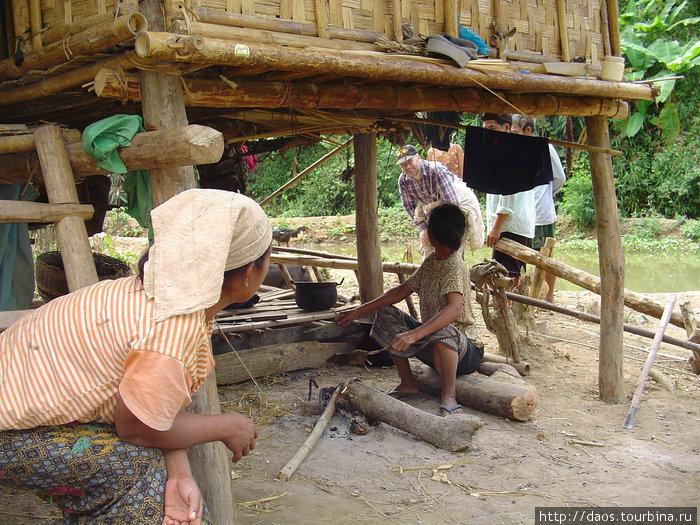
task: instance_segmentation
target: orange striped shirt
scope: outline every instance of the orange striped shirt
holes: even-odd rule
[[[153,323],[154,301],[148,299],[135,276],[104,281],[59,298],[24,316],[0,335],[0,430],[32,428],[37,426],[91,421],[113,423],[118,391],[127,406],[142,422],[158,430],[168,430],[177,412],[191,401],[190,397],[206,378],[213,366],[210,338],[213,324],[205,321],[204,311],[173,317],[158,323]]]

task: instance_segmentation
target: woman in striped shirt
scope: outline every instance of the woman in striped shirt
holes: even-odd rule
[[[260,286],[269,265],[271,230],[267,217],[255,202],[239,194],[217,190],[192,189],[177,195],[152,211],[154,244],[140,262],[140,275],[98,283],[54,300],[23,317],[0,335],[0,483],[27,489],[60,503],[66,523],[89,523],[204,524],[202,495],[190,472],[186,448],[199,443],[222,440],[237,461],[254,449],[257,430],[251,420],[239,414],[199,415],[183,410],[214,366],[210,339],[215,314],[229,303],[246,301]]]

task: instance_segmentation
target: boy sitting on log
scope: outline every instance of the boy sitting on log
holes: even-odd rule
[[[437,370],[442,383],[441,410],[443,416],[462,413],[462,406],[456,401],[455,380],[457,375],[469,374],[477,370],[483,356],[483,345],[476,336],[471,305],[469,271],[462,257],[461,247],[466,225],[465,217],[460,208],[452,204],[443,204],[432,210],[428,218],[428,236],[436,251],[428,256],[417,271],[402,284],[389,290],[375,299],[350,310],[339,313],[336,318],[337,324],[344,326],[369,313],[378,311],[370,334],[376,341],[387,349],[399,373],[400,384],[387,394],[402,400],[417,397],[420,392],[409,366],[408,357],[414,357]],[[419,295],[422,323],[392,305],[406,299],[413,291]]]

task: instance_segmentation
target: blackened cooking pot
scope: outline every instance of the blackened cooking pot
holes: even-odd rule
[[[337,287],[339,283],[333,282],[297,281],[293,281],[295,285],[295,299],[296,303],[301,309],[309,311],[315,311],[329,309],[336,305],[337,297]]]

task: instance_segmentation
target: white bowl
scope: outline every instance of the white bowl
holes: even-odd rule
[[[585,63],[573,62],[547,62],[543,64],[547,73],[568,76],[580,76],[584,71],[585,67]]]

